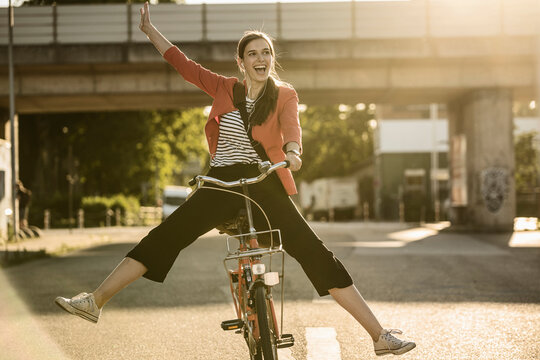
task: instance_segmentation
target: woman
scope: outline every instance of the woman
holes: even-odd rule
[[[264,156],[274,163],[287,159],[290,163],[290,169],[279,169],[277,174],[250,188],[250,195],[265,209],[273,227],[281,230],[283,246],[288,253],[298,261],[321,296],[329,294],[363,326],[373,339],[376,354],[403,354],[416,346],[413,342],[401,341],[392,335],[393,331],[383,329],[354,285],[350,276],[341,263],[324,245],[298,212],[288,196],[297,192],[290,170],[295,171],[301,168],[301,131],[298,118],[298,98],[293,88],[280,81],[275,72],[275,54],[272,42],[266,34],[259,32],[247,32],[238,43],[237,64],[245,78],[245,106],[248,113],[251,135],[257,145],[253,145],[232,96],[238,79],[217,75],[188,59],[177,47],[172,45],[150,22],[149,7],[146,2],[141,10],[140,27],[163,57],[188,81],[196,85],[211,96],[214,100],[205,129],[211,155],[211,167],[208,175],[227,181],[258,175],[257,164]],[[202,190],[197,191],[167,219],[155,228],[132,249],[117,267],[93,293],[82,293],[70,299],[58,297],[55,302],[65,310],[93,322],[97,322],[103,306],[121,289],[142,276],[162,283],[180,251],[208,231],[234,216],[243,205],[243,198],[229,193]],[[264,228],[261,214],[254,214],[258,229]]]

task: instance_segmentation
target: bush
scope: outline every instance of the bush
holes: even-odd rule
[[[140,206],[139,202],[137,198],[133,196],[126,196],[122,194],[118,194],[110,198],[111,203],[110,207],[113,211],[120,210],[121,214],[121,225],[133,225],[137,223]]]
[[[106,220],[107,210],[111,208],[112,203],[111,199],[106,197],[94,196],[92,197],[83,197],[81,200],[81,207],[84,211],[85,222],[84,226],[87,227],[104,226]]]
[[[118,194],[111,197],[102,197],[98,196],[90,197],[86,197],[81,200],[81,206],[85,213],[85,227],[102,226],[106,224],[107,211],[111,209],[111,225],[133,225],[137,223],[138,219],[138,214],[140,206],[136,197],[132,196],[126,196],[122,194]],[[114,216],[117,210],[120,212],[120,224],[116,224]]]
[[[68,227],[69,207],[69,200],[66,194],[56,193],[46,197],[37,198],[32,198],[29,209],[29,224],[43,228],[44,224],[44,211],[49,209],[50,215],[50,228],[57,228]],[[80,198],[74,195],[73,202],[73,216],[76,220],[77,210],[79,208]]]

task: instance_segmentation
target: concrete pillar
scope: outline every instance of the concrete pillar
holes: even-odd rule
[[[472,230],[489,231],[512,231],[516,208],[514,171],[515,167],[513,135],[512,94],[510,90],[502,89],[485,89],[474,91],[449,104],[448,109],[450,152],[450,167],[452,202],[453,223],[464,226]]]

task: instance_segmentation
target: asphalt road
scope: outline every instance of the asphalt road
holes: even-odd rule
[[[395,224],[313,224],[315,229],[348,268],[360,290],[384,326],[403,329],[405,336],[417,342],[417,347],[402,359],[540,359],[540,247],[536,244],[514,248],[506,246],[511,240],[509,235],[477,235],[440,232],[432,228],[408,228]],[[129,229],[121,241],[105,243],[59,256],[7,268],[0,272],[0,359],[250,359],[241,335],[220,330],[220,321],[234,318],[222,262],[225,249],[224,238],[212,232],[182,252],[164,285],[140,279],[117,295],[104,309],[99,323],[95,325],[61,311],[52,302],[57,295],[72,296],[80,292],[93,290],[134,244],[137,238],[130,238]],[[375,359],[371,340],[365,331],[331,299],[318,298],[302,270],[291,258],[286,258],[285,332],[293,333],[298,343],[289,351],[281,352],[280,359],[334,360],[339,359]]]

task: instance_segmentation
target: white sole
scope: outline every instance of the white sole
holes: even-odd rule
[[[375,350],[376,355],[379,356],[387,355],[391,354],[396,355],[401,355],[415,348],[416,344],[412,342],[407,344],[407,345],[403,347],[398,349],[392,350],[387,349]]]
[[[92,314],[76,308],[74,307],[65,299],[61,297],[57,297],[54,302],[62,309],[71,314],[76,315],[84,319],[93,323],[97,323],[99,317],[96,316]]]

